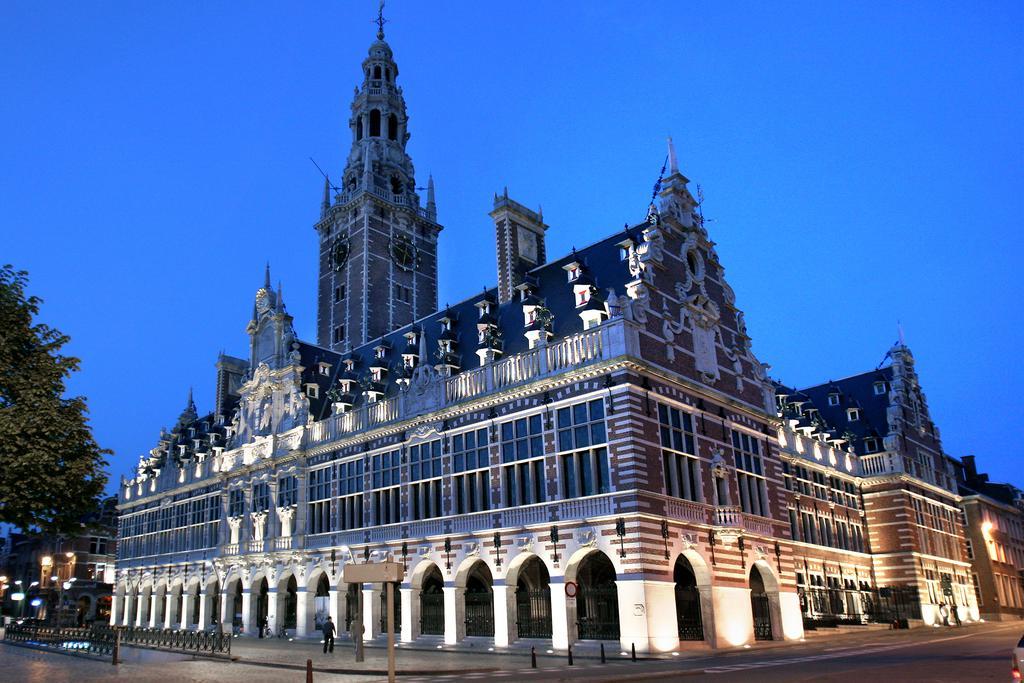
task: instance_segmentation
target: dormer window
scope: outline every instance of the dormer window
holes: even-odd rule
[[[833,406],[838,406],[840,402],[838,393],[830,393],[828,396],[828,405]]]
[[[380,382],[381,380],[383,369],[378,367],[374,367],[370,369],[371,381],[376,382]]]
[[[330,376],[331,370],[331,363],[321,362],[318,365],[319,371],[320,376]]]
[[[853,422],[859,421],[860,417],[859,409],[855,408],[849,408],[847,411],[847,417],[848,421]]]
[[[374,349],[374,357],[379,360],[383,360],[386,355],[386,347],[382,346],[379,346]]]
[[[871,437],[864,440],[864,446],[865,452],[870,453],[875,452],[879,450],[878,441],[876,438]]]
[[[526,319],[526,324],[531,325],[535,323],[537,318],[537,308],[531,308],[525,311]]]
[[[886,387],[886,383],[883,381],[874,382],[873,389],[875,395],[884,395],[887,391]]]
[[[567,269],[567,273],[568,281],[572,282],[578,279],[580,274],[580,268],[578,264],[571,264]]]
[[[619,255],[620,261],[627,261],[629,258],[629,248],[626,246],[619,246]]]
[[[582,306],[588,303],[590,299],[591,293],[590,289],[580,289],[577,293],[576,307]]]
[[[307,397],[314,399],[319,399],[319,386],[314,383],[309,383],[306,387],[306,393]]]
[[[403,355],[403,367],[407,369],[412,369],[415,365],[415,356],[409,355]]]

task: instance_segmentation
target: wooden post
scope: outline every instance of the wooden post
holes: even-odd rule
[[[364,662],[364,652],[363,635],[364,627],[363,600],[362,584],[356,584],[357,588],[357,617],[353,634],[355,638],[355,661],[358,663]]]
[[[312,660],[307,658],[306,667],[306,683],[313,683],[313,677]]]
[[[119,657],[120,635],[120,628],[115,626],[114,631],[115,631],[113,651],[112,652],[112,665],[117,665]]]
[[[394,632],[394,617],[395,613],[394,604],[394,582],[386,582],[387,632],[388,668],[388,683],[395,683],[396,671],[395,653]]]

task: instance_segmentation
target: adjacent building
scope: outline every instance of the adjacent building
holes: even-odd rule
[[[974,455],[968,455],[953,463],[956,470],[966,533],[968,554],[971,560],[972,583],[982,618],[993,620],[1024,619],[1024,493],[1011,484],[990,482],[988,475],[978,472]]]
[[[611,641],[639,652],[673,650],[690,641],[730,648],[762,639],[800,639],[808,626],[902,619],[933,622],[942,605],[957,605],[966,619],[976,615],[963,534],[945,523],[959,501],[905,345],[894,347],[890,365],[864,377],[790,391],[767,377],[671,142],[666,172],[640,219],[572,253],[548,259],[543,216],[502,192],[492,202],[498,284],[449,307],[437,307],[438,208],[432,179],[423,204],[406,147],[408,119],[392,51],[381,31],[364,61],[349,123],[351,148],[339,188],[326,184],[317,222],[319,283],[317,342],[300,339],[269,269],[255,295],[246,359],[222,355],[217,362],[217,393],[211,409],[200,413],[191,395],[175,424],[140,461],[134,477],[121,481],[117,586],[111,622],[169,628],[225,628],[254,635],[262,625],[303,638],[330,614],[344,631],[361,624],[370,638],[380,633],[388,609],[394,609],[402,640],[453,644],[475,638],[499,648],[522,641],[560,649],[580,641]],[[391,607],[379,587],[345,584],[344,565],[384,559],[404,563],[407,574]],[[943,598],[944,576],[950,576],[953,596]]]

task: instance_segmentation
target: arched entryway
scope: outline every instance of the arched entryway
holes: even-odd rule
[[[289,575],[287,579],[281,582],[278,588],[278,628],[289,629],[296,629],[297,625],[297,582],[294,575]]]
[[[243,588],[241,579],[236,579],[230,586],[226,592],[227,608],[227,620],[234,632],[242,629],[243,625]]]
[[[204,629],[208,626],[216,626],[220,625],[221,617],[220,613],[221,599],[220,591],[221,587],[219,579],[207,585],[206,590],[207,592],[205,597],[207,610],[206,617],[206,623],[201,625]]]
[[[359,596],[360,592],[359,585],[354,583],[348,585],[345,597],[345,630],[351,634],[355,625],[357,624],[360,618],[359,613]]]
[[[552,635],[552,620],[550,582],[550,576],[547,568],[538,556],[531,556],[518,569],[515,584],[515,624],[516,630],[515,637],[551,639]]]
[[[699,641],[704,639],[704,634],[701,607],[700,592],[697,586],[696,576],[692,566],[686,556],[680,555],[676,560],[673,572],[673,576],[675,584],[675,599],[679,640]]]
[[[401,606],[400,583],[393,583],[394,621],[394,630],[396,634],[401,632],[402,604]],[[385,634],[387,631],[387,617],[388,613],[386,585],[382,585],[380,591],[380,620],[379,625],[380,633]]]
[[[153,609],[153,614],[151,620],[151,624],[156,628],[163,628],[167,607],[166,603],[167,601],[168,589],[166,584],[159,584],[155,589],[156,600]]]
[[[321,574],[317,582],[313,602],[313,625],[315,629],[319,631],[324,623],[330,615],[330,584],[326,574]]]
[[[444,610],[443,579],[440,571],[436,565],[432,565],[427,571],[423,578],[422,586],[420,592],[420,634],[425,635],[444,635]]]
[[[482,561],[478,561],[473,564],[466,577],[464,597],[466,636],[473,636],[494,637],[494,613],[493,580],[489,567]]]
[[[769,598],[760,569],[756,565],[751,568],[749,581],[750,589],[751,606],[754,626],[754,635],[756,640],[772,640],[772,625]]]
[[[267,624],[269,613],[269,585],[267,580],[264,576],[257,583],[253,590],[251,598],[255,615],[255,619],[252,626],[258,634],[263,635],[263,630]]]
[[[579,640],[618,640],[620,636],[617,587],[615,569],[610,559],[602,551],[594,551],[586,556],[580,563],[576,575],[578,590],[576,601],[577,632]]]
[[[188,591],[190,610],[188,616],[187,626],[198,626],[200,623],[200,608],[201,592],[198,580],[189,587]]]
[[[76,621],[76,625],[80,627],[84,625],[87,619],[90,615],[90,610],[92,605],[92,601],[89,595],[82,595],[77,599]]]
[[[112,601],[112,596],[108,595],[105,595],[98,598],[94,617],[96,621],[103,623],[108,623],[111,616]]]
[[[183,584],[178,584],[173,587],[171,606],[170,623],[171,628],[175,629],[179,629],[181,625],[183,604],[184,588]]]

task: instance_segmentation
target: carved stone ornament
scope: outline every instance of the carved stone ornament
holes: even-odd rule
[[[532,552],[534,542],[532,536],[523,536],[516,539],[516,545],[520,552]]]
[[[597,535],[593,530],[587,529],[589,530],[582,530],[577,533],[576,538],[577,544],[581,547],[595,547],[597,544]]]
[[[472,556],[480,556],[480,542],[469,542],[464,544],[464,552],[467,557]]]
[[[724,458],[724,452],[721,448],[717,448],[712,451],[711,466],[711,470],[712,476],[719,479],[725,479],[728,475],[728,466]]]
[[[693,532],[682,531],[680,535],[682,543],[684,549],[692,549],[696,545],[697,541],[697,534]]]

